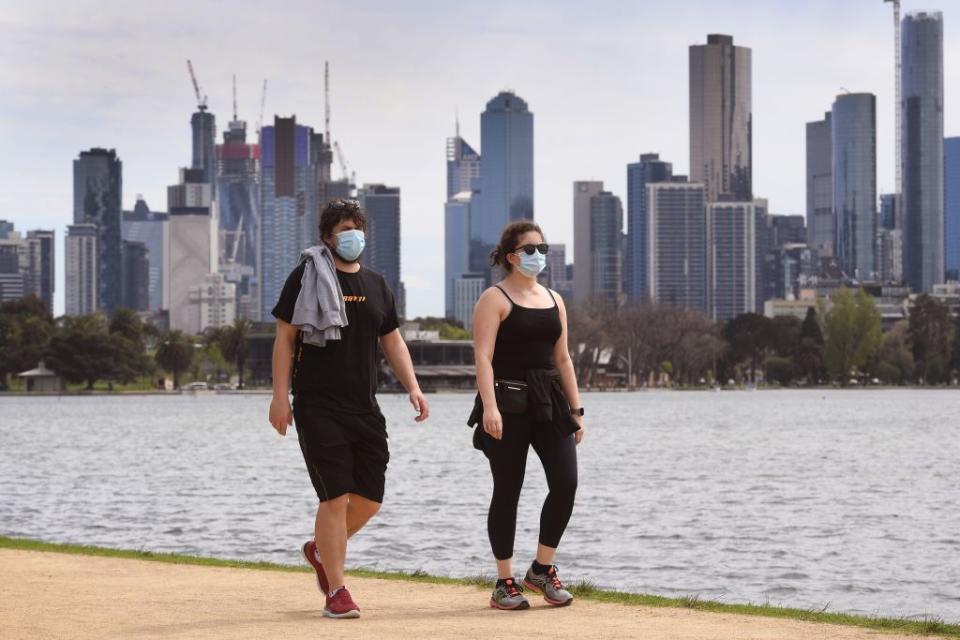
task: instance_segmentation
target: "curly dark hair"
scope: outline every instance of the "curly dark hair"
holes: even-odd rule
[[[357,200],[338,198],[327,203],[324,207],[321,214],[319,224],[320,237],[322,239],[332,234],[334,228],[341,222],[346,219],[352,220],[356,225],[358,229],[365,232],[367,228],[367,217]]]
[[[539,225],[530,220],[519,220],[508,223],[503,229],[499,243],[490,254],[490,262],[491,266],[499,265],[508,273],[512,271],[513,267],[506,259],[509,254],[517,250],[517,245],[520,237],[526,233],[531,232],[537,232],[545,239],[544,235]]]

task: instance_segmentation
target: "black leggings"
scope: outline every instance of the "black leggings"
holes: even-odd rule
[[[539,542],[554,549],[558,546],[572,512],[577,485],[577,456],[574,436],[560,437],[551,425],[535,423],[525,416],[503,415],[503,438],[498,441],[484,432],[482,436],[483,449],[490,463],[494,484],[488,516],[488,532],[494,556],[501,561],[513,557],[518,502],[524,479],[527,455],[531,444],[544,466],[549,490],[541,512]]]

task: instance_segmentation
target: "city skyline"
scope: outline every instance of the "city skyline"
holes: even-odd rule
[[[679,19],[654,6],[635,8],[606,3],[619,11],[615,24],[562,3],[532,3],[505,14],[505,6],[413,9],[405,16],[382,2],[358,7],[332,3],[323,9],[345,25],[366,23],[361,45],[332,32],[324,45],[306,49],[287,33],[269,56],[227,42],[254,27],[249,17],[226,26],[209,7],[186,11],[176,3],[134,18],[119,7],[101,29],[77,28],[84,5],[61,5],[58,11],[13,7],[0,20],[5,58],[13,62],[0,78],[5,97],[0,107],[0,135],[19,151],[1,160],[0,218],[10,219],[19,229],[54,228],[63,239],[72,195],[67,165],[79,151],[96,146],[116,149],[124,164],[122,209],[132,209],[138,192],[161,211],[169,178],[190,159],[190,118],[196,106],[184,63],[191,56],[218,124],[229,120],[231,74],[237,72],[241,119],[256,122],[262,77],[270,78],[264,124],[280,113],[317,127],[322,118],[322,59],[332,60],[333,138],[341,142],[360,183],[381,181],[401,188],[404,194],[403,270],[410,316],[443,314],[443,276],[433,267],[443,243],[443,142],[454,133],[454,110],[459,107],[461,135],[476,146],[479,140],[479,115],[488,99],[507,87],[523,97],[537,117],[535,159],[537,217],[551,242],[574,246],[570,186],[574,180],[598,179],[621,200],[627,198],[624,165],[653,150],[672,163],[676,174],[688,173],[687,50],[711,33],[726,33],[753,52],[753,192],[769,199],[772,213],[800,213],[805,210],[804,125],[819,118],[842,88],[877,94],[877,191],[893,191],[893,44],[889,33],[890,7],[877,0],[843,4],[812,2],[800,7],[781,2],[759,9],[746,3],[726,3],[721,11],[707,3],[690,3],[695,10]],[[903,11],[944,10],[946,93],[945,135],[957,135],[960,122],[951,119],[951,97],[958,93],[948,72],[958,64],[957,31],[944,5],[906,1]],[[454,12],[464,32],[451,39],[464,49],[439,57],[430,52],[448,41],[440,25]],[[510,53],[492,53],[475,62],[466,40],[494,47],[511,41]],[[406,39],[378,35],[397,33],[397,25],[410,25],[425,43],[405,50]],[[117,56],[90,44],[100,38],[122,47],[129,55]],[[58,260],[57,311],[63,311],[62,260]],[[579,91],[573,78],[589,70],[589,91]],[[121,57],[144,63],[137,71]],[[777,26],[790,19],[790,34]],[[103,56],[102,72],[92,70]],[[575,28],[571,16],[584,17]]]

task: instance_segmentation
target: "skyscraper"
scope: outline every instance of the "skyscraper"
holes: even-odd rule
[[[254,320],[260,320],[260,306],[256,304],[258,285],[257,272],[260,219],[260,145],[246,143],[246,122],[233,119],[223,135],[223,144],[216,146],[216,183],[215,198],[218,204],[219,220],[219,271],[225,275],[227,281],[234,283],[240,302],[239,307],[244,316]]]
[[[142,197],[138,197],[137,201],[132,211],[123,211],[122,235],[123,241],[142,242],[147,249],[148,272],[148,303],[146,308],[154,312],[168,308],[168,302],[164,297],[165,289],[165,263],[166,245],[169,240],[169,217],[166,212],[152,211]]]
[[[878,274],[875,252],[877,239],[876,138],[876,99],[872,93],[849,93],[837,95],[832,110],[832,155],[834,208],[836,223],[836,235],[834,251],[841,267],[848,276],[861,280],[875,280]]]
[[[566,263],[566,245],[562,243],[550,243],[550,249],[547,256],[546,267],[543,273],[545,277],[543,282],[566,299],[571,299],[573,291],[573,284],[568,275],[568,266]]]
[[[13,224],[4,230],[0,239],[0,302],[4,302],[19,299],[24,296],[24,273],[22,267],[23,242],[20,233],[13,230]]]
[[[951,137],[944,140],[944,248],[946,279],[951,280],[960,280],[960,137]]]
[[[207,112],[205,106],[201,108],[191,116],[192,148],[192,155],[191,168],[203,171],[204,181],[212,187],[215,183],[216,173],[215,143],[216,137],[216,126],[214,114]]]
[[[576,267],[574,271],[574,296],[577,301],[588,300],[592,294],[592,267],[591,240],[592,236],[591,225],[591,198],[603,191],[603,181],[574,181],[573,187],[574,263]]]
[[[944,81],[943,68],[943,25],[941,12],[916,12],[907,14],[902,24],[902,150],[904,245],[903,264],[906,283],[916,292],[930,292],[934,284],[944,282],[943,134]]]
[[[204,172],[199,169],[181,169],[179,184],[168,187],[169,233],[165,248],[164,265],[166,271],[163,280],[166,291],[164,295],[169,305],[169,328],[196,335],[201,330],[199,310],[191,305],[190,290],[212,272],[216,272],[217,264],[218,227],[215,202],[211,197],[211,185],[206,181]]]
[[[123,291],[122,306],[128,309],[136,311],[144,311],[149,309],[150,264],[148,257],[148,250],[146,244],[142,242],[124,240],[122,244],[123,252],[123,273],[122,283]]]
[[[81,153],[73,163],[74,185],[74,224],[95,224],[98,239],[97,247],[100,254],[97,261],[96,288],[99,297],[96,308],[110,314],[120,307],[122,294],[122,241],[121,226],[122,164],[114,150],[94,148]]]
[[[405,317],[404,292],[401,277],[401,210],[400,189],[379,184],[367,184],[358,192],[361,206],[366,214],[368,223],[366,248],[363,255],[363,263],[383,276],[395,297],[399,315]]]
[[[619,303],[623,292],[623,212],[621,199],[607,191],[601,191],[590,198],[590,265],[591,275],[590,298],[615,304]]]
[[[55,287],[55,232],[51,230],[33,230],[27,232],[27,237],[25,241],[25,253],[26,269],[24,287],[24,295],[33,295],[41,299],[45,304],[49,313],[53,314],[53,295]]]
[[[706,45],[692,45],[689,50],[690,181],[704,184],[707,202],[717,201],[720,194],[728,194],[738,201],[750,201],[752,197],[752,133],[751,52],[749,48],[733,45],[733,36],[709,34]]]
[[[880,209],[878,222],[878,226],[884,229],[902,229],[902,221],[899,214],[898,208],[899,196],[895,193],[880,194]]]
[[[315,218],[310,212],[314,211],[317,189],[315,168],[311,163],[312,128],[296,124],[296,117],[282,118],[276,115],[273,126],[264,126],[261,131],[261,183],[260,300],[261,318],[268,319],[287,277],[296,264],[303,249],[307,248],[316,233],[311,227]]]
[[[485,111],[481,115],[481,151],[483,155],[480,180],[479,213],[471,216],[471,240],[480,243],[476,248],[484,256],[497,244],[501,232],[507,221],[534,218],[534,210],[533,115],[523,99],[508,91],[503,91],[487,103]]]
[[[743,313],[758,313],[762,311],[764,299],[763,272],[765,250],[764,233],[766,225],[765,217],[767,207],[766,200],[757,200],[749,202],[720,202],[707,204],[708,248],[708,294],[713,320],[724,322]]]
[[[638,162],[627,164],[627,249],[625,259],[625,276],[626,286],[625,291],[630,298],[637,300],[647,299],[646,251],[647,241],[646,233],[647,223],[647,195],[646,184],[669,181],[672,176],[672,163],[659,160],[659,155],[655,153],[641,154]]]
[[[806,123],[806,199],[807,243],[821,257],[828,258],[833,257],[836,232],[836,220],[833,207],[832,131],[831,112],[826,112],[823,120]]]
[[[480,179],[481,167],[481,157],[459,134],[459,123],[457,123],[455,136],[446,140],[446,148],[447,201],[459,193],[473,191],[474,181]]]
[[[648,199],[647,260],[648,293],[654,302],[693,308],[709,313],[706,287],[707,281],[707,232],[705,206],[705,188],[702,183],[668,182],[647,184]]]
[[[472,193],[468,191],[462,191],[449,198],[445,204],[444,213],[444,269],[445,291],[445,317],[454,317],[455,313],[454,282],[464,274],[470,272],[469,257],[469,229],[470,211],[472,203]]]
[[[98,261],[101,253],[98,249],[98,230],[96,224],[83,224],[69,225],[65,241],[65,314],[69,316],[85,315],[97,311],[99,297],[97,289],[100,282]]]

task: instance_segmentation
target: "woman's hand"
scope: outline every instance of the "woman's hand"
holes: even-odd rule
[[[575,442],[578,446],[581,442],[585,431],[583,424],[583,416],[574,416],[574,419],[578,426],[580,427],[579,430],[574,433],[575,438]]]
[[[495,408],[491,410],[484,409],[483,416],[483,423],[484,431],[495,439],[502,440],[503,424],[502,417],[498,409]]]
[[[276,431],[281,435],[286,435],[287,427],[293,423],[293,417],[289,398],[285,394],[282,396],[274,396],[271,402],[269,412],[269,421]]]

